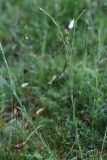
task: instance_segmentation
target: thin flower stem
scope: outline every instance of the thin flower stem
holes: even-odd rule
[[[50,17],[58,29],[62,39],[64,47],[65,47],[67,52],[69,52],[67,50],[66,43],[64,39],[63,33],[62,33],[60,28],[58,24],[50,14],[45,11],[41,8],[39,7],[40,12],[41,11],[49,17]]]
[[[40,126],[38,126],[28,137],[25,142],[26,143],[35,132],[37,132],[38,129],[44,126],[42,125]]]
[[[2,47],[1,43],[0,42],[0,49],[2,53],[3,59],[6,65],[8,72],[10,80],[11,86],[12,86],[12,90],[15,90],[14,85],[12,78],[11,73],[9,69],[9,67],[5,57],[4,50]]]
[[[3,59],[6,65],[7,70],[9,75],[10,81],[10,86],[2,77],[1,75],[0,77],[5,84],[10,88],[13,93],[13,94],[19,103],[20,105],[20,107],[16,107],[20,109],[21,112],[22,110],[22,115],[23,113],[25,117],[32,125],[34,127],[32,120],[30,119],[27,113],[25,108],[22,104],[17,94],[14,86],[14,82],[13,82],[11,74],[7,61],[5,57],[4,51],[1,44],[0,42],[0,49],[2,53]]]

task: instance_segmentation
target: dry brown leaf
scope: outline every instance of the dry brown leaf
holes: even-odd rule
[[[33,134],[41,127],[43,126],[38,126],[28,137],[26,140],[26,141],[23,142],[14,146],[15,149],[19,149],[19,150],[24,147],[24,146]]]
[[[19,149],[23,148],[27,141],[26,141],[24,142],[23,142],[14,146],[15,149]]]
[[[51,78],[50,82],[47,83],[51,84],[52,84],[52,83],[57,77],[57,75],[53,75],[52,80]]]
[[[40,115],[44,113],[45,109],[45,106],[44,108],[40,108],[36,113],[36,115]]]

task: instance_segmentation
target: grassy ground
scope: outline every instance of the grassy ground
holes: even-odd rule
[[[0,39],[1,43],[0,58],[0,137],[0,160],[68,160],[107,160],[107,143],[106,139],[107,129],[107,75],[106,71],[107,65],[107,46],[106,42],[107,38],[107,18],[107,3],[103,0],[102,1],[98,0],[93,1],[89,0],[74,1],[68,0],[64,1],[58,0],[41,1],[39,2],[35,0],[17,1],[13,0],[9,1],[0,0]],[[72,30],[68,29],[69,22],[75,18],[75,24]],[[39,10],[40,6],[44,11]]]

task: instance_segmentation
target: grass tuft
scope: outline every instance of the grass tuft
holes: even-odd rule
[[[61,0],[39,1],[30,0],[20,1],[11,0],[11,2],[0,0],[0,18],[1,22],[0,33],[0,50],[1,54],[0,61],[0,142],[0,159],[7,160],[35,160],[98,160],[107,159],[106,151],[107,147],[106,139],[107,135],[107,96],[106,71],[107,67],[106,62],[107,58],[106,47],[107,32],[106,27],[106,10],[107,4],[104,0],[100,1],[83,0],[79,1],[73,1],[67,0],[63,2]],[[68,27],[70,23],[72,27]]]

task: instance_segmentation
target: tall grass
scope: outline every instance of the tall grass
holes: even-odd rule
[[[106,22],[105,18],[106,10],[106,1],[99,2],[97,1],[94,2],[90,0],[86,1],[82,0],[81,2],[68,0],[64,2],[60,1],[35,1],[17,2],[13,0],[12,2],[0,2],[2,7],[0,11],[1,25],[1,29],[0,33],[1,39],[0,51],[2,56],[1,63],[0,81],[1,85],[0,97],[1,101],[0,124],[0,134],[2,138],[0,138],[0,146],[1,150],[0,159],[7,159],[7,157],[11,159],[36,159],[40,160],[44,159],[49,160],[49,159],[56,160],[62,159],[66,160],[83,159],[107,159],[106,149],[107,147],[106,141],[107,127],[107,119],[106,115],[107,111],[106,88],[107,88],[106,81],[106,31],[105,26]],[[71,20],[75,19],[74,26],[71,31],[68,27]],[[7,27],[3,27],[5,23]],[[11,119],[11,111],[13,116]],[[6,30],[8,26],[9,31]],[[5,54],[3,49],[3,48],[5,48]]]

